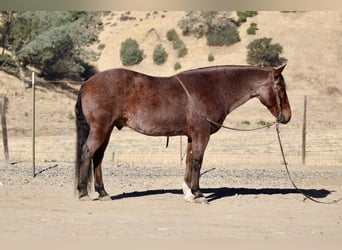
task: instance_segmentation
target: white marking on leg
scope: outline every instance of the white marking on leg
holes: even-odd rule
[[[186,181],[183,181],[182,186],[184,196],[184,200],[189,202],[193,202],[195,201],[195,197],[192,193],[191,190],[185,182]]]

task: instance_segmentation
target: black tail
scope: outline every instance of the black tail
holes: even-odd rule
[[[89,125],[86,120],[83,113],[81,99],[83,87],[83,85],[82,85],[80,90],[79,90],[76,104],[75,108],[76,122],[76,130],[77,134],[76,143],[76,153],[75,174],[75,184],[77,188],[80,169],[82,165],[84,158],[84,151],[83,153],[84,146],[89,134],[90,129]],[[88,173],[88,178],[89,184],[91,182],[92,174],[92,169],[90,166]]]

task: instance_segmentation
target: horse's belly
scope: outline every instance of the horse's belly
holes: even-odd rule
[[[140,118],[136,117],[136,119],[128,119],[127,122],[127,126],[138,132],[146,135],[157,136],[166,136],[179,135],[183,133],[184,126],[184,122],[183,119],[168,119],[164,118],[164,119],[153,117],[148,117]]]

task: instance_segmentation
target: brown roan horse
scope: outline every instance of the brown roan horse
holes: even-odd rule
[[[76,172],[76,182],[80,199],[88,198],[88,186],[94,173],[94,184],[100,200],[111,199],[105,190],[102,178],[101,163],[114,126],[119,130],[126,126],[140,133],[151,136],[172,136],[185,135],[188,139],[186,162],[186,167],[183,185],[184,197],[186,201],[203,203],[207,202],[200,190],[199,181],[203,156],[211,134],[217,132],[220,128],[217,123],[222,124],[230,112],[250,99],[256,96],[265,105],[278,122],[285,124],[291,119],[291,111],[286,92],[284,79],[281,74],[285,65],[275,69],[270,68],[247,66],[215,66],[185,71],[170,77],[154,77],[126,69],[112,69],[98,73],[82,85],[78,95],[76,107],[77,147]]]

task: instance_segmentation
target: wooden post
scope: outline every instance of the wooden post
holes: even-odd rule
[[[302,137],[302,164],[305,165],[306,157],[306,129],[307,111],[307,96],[304,96],[304,107],[303,120]]]
[[[36,176],[35,171],[35,75],[33,71],[32,74],[32,174],[34,178]]]
[[[2,132],[4,151],[4,158],[7,162],[9,160],[9,156],[8,141],[7,133],[6,116],[6,98],[2,97],[0,99],[0,106],[1,122]]]

